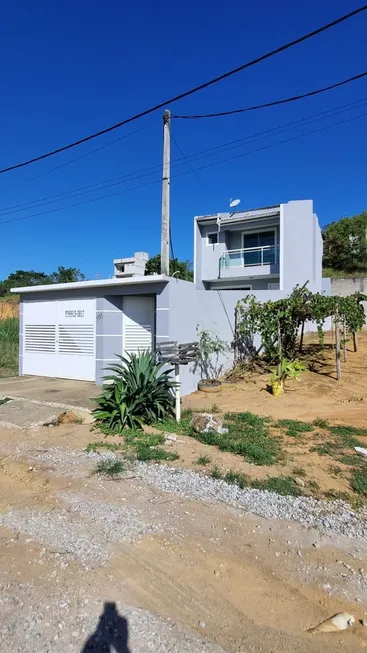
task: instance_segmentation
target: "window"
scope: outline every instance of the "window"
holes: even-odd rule
[[[279,282],[271,282],[273,283],[268,283],[268,290],[279,290]]]
[[[255,232],[243,232],[242,235],[243,249],[248,251],[243,252],[244,265],[252,265],[277,264],[277,250],[275,249],[276,241],[276,234],[274,229],[271,230]]]
[[[207,245],[214,245],[218,243],[218,232],[207,233]]]

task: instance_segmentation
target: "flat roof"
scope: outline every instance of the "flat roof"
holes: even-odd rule
[[[40,292],[44,292],[90,288],[98,288],[112,286],[134,285],[155,283],[160,282],[168,282],[172,278],[164,275],[148,275],[146,276],[142,276],[122,278],[102,279],[96,280],[82,281],[67,283],[40,285],[12,288],[10,292],[18,294]]]

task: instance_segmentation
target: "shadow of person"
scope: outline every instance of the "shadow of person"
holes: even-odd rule
[[[126,619],[119,614],[114,602],[106,602],[95,631],[88,639],[81,650],[81,653],[130,653],[128,646],[128,623]]]

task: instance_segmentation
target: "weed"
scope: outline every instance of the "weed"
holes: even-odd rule
[[[260,428],[266,424],[272,422],[271,418],[265,417],[261,417],[255,414],[250,412],[238,413],[230,413],[232,412],[224,414],[224,419],[228,421],[243,425],[244,424],[248,425],[255,428],[257,427]]]
[[[334,441],[325,441],[324,443],[310,448],[310,452],[316,452],[321,456],[325,455],[334,456],[340,452],[344,447],[343,443],[338,442]]]
[[[159,430],[171,433],[175,433],[179,435],[190,435],[191,431],[190,423],[191,419],[191,413],[187,415],[185,410],[185,415],[183,414],[181,419],[178,423],[174,418],[166,418],[154,423],[153,426]]]
[[[350,502],[351,498],[348,492],[342,491],[335,489],[331,489],[324,492],[324,496],[326,499],[335,500],[340,500],[348,502]]]
[[[318,417],[313,420],[313,425],[316,427],[323,429],[328,429],[329,427],[329,422],[326,420]]]
[[[121,450],[121,445],[110,443],[103,441],[99,441],[97,442],[89,443],[86,448],[85,450],[87,453],[92,452],[96,452],[101,448],[113,451]]]
[[[275,477],[270,477],[265,480],[257,480],[252,482],[252,487],[262,490],[265,490],[277,493],[284,496],[300,496],[302,493],[300,489],[296,484],[292,477],[283,477],[281,476],[277,477],[273,476]]]
[[[365,464],[365,461],[363,457],[356,454],[352,454],[350,455],[345,455],[338,457],[338,461],[346,465],[354,467],[358,466],[362,466],[362,468]]]
[[[124,440],[127,446],[141,446],[152,447],[166,443],[165,442],[165,438],[163,434],[148,434],[142,431],[134,430],[130,430],[123,431]]]
[[[199,465],[205,466],[209,464],[211,462],[211,458],[210,457],[205,455],[200,455],[196,461],[196,464]]]
[[[302,477],[306,477],[306,471],[304,468],[300,467],[294,467],[292,471],[295,476]]]
[[[279,427],[287,429],[286,431],[286,435],[294,437],[300,437],[300,433],[309,432],[314,431],[314,425],[309,423],[296,420],[286,419],[282,419],[284,420],[279,420],[277,424]]]
[[[214,479],[218,479],[216,480],[222,479],[223,476],[221,471],[220,470],[216,464],[212,469],[210,473],[210,476]]]
[[[341,467],[337,465],[330,465],[328,468],[328,470],[333,477],[336,477],[340,475],[343,471]]]
[[[315,491],[315,492],[320,490],[320,486],[318,482],[313,479],[311,479],[307,482],[307,486],[310,490]]]
[[[365,470],[355,469],[352,476],[350,484],[353,490],[359,494],[363,496],[367,497],[367,473]]]
[[[367,430],[365,429],[353,427],[351,426],[337,425],[329,427],[329,430],[335,435],[344,437],[347,436],[367,436]]]
[[[177,460],[179,457],[177,453],[173,452],[166,452],[163,448],[159,447],[152,447],[148,445],[138,443],[135,448],[136,456],[137,460],[146,462],[149,461],[170,461]]]
[[[0,405],[2,405],[9,402],[10,400],[11,402],[11,399],[6,397],[2,397],[1,399],[0,397]]]
[[[120,460],[112,459],[108,459],[106,460],[102,460],[98,462],[92,473],[105,476],[112,478],[116,478],[124,472],[125,468],[124,462]]]
[[[244,489],[246,487],[250,484],[250,480],[245,474],[231,470],[224,476],[225,483],[226,482],[229,484],[237,485],[240,489]]]

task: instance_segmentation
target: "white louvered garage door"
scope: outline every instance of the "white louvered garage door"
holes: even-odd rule
[[[154,328],[155,302],[153,297],[146,297],[132,296],[123,298],[123,348],[125,353],[137,353],[141,351],[151,350],[153,346]]]
[[[23,374],[57,377],[95,381],[95,299],[84,300],[73,300],[30,302],[23,302]]]

